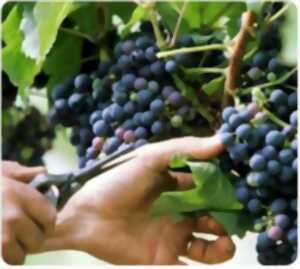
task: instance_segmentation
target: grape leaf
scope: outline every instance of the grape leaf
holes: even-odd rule
[[[166,214],[177,215],[181,213],[184,213],[196,211],[217,211],[226,212],[234,210],[239,210],[243,208],[241,204],[235,198],[234,188],[231,183],[227,175],[224,174],[215,164],[206,162],[190,162],[182,159],[191,170],[192,172],[193,180],[196,188],[186,191],[163,192],[160,196],[153,204],[151,213],[155,216]],[[176,161],[178,164],[178,159]]]
[[[112,27],[112,16],[114,15],[118,15],[121,19],[124,22],[128,22],[130,19],[132,14],[136,7],[136,4],[134,3],[128,2],[124,2],[112,1],[114,2],[109,2],[105,3],[109,19],[109,26]]]
[[[149,18],[150,12],[149,8],[146,6],[142,5],[138,5],[133,12],[130,19],[125,25],[121,31],[120,35],[123,37],[127,36],[130,32],[133,26],[139,22],[143,20],[147,20]]]
[[[90,36],[91,38],[95,39],[99,37],[99,34],[105,31],[104,27],[105,23],[105,16],[103,8],[100,5],[95,7],[95,3],[90,3],[83,6],[75,11],[70,15],[70,19],[78,26],[78,30],[83,33]]]
[[[36,74],[40,71],[41,65],[36,63],[35,61],[27,57],[22,51],[22,46],[23,36],[21,31],[19,27],[22,19],[23,9],[20,5],[16,5],[11,11],[3,25],[3,38],[6,45],[2,51],[2,59],[3,69],[8,75],[10,80],[18,89],[20,96],[25,100],[28,96],[27,91],[25,91],[26,87],[30,86],[32,83]]]
[[[209,212],[209,216],[210,215],[217,220],[217,222],[221,224],[227,233],[232,236],[232,235],[236,235],[240,238],[243,238],[246,234],[247,231],[249,231],[253,230],[253,220],[250,215],[243,211],[229,212],[213,212]]]
[[[296,65],[297,63],[297,49],[298,39],[297,18],[297,8],[294,4],[290,3],[291,5],[288,9],[286,15],[286,17],[281,28],[280,32],[282,43],[282,48],[280,56],[283,62],[288,65]]]
[[[44,60],[46,55],[47,55],[54,43],[56,39],[58,32],[60,26],[63,20],[73,11],[81,5],[71,3],[73,1],[66,1],[64,2],[37,2],[34,7],[33,14],[37,25],[39,36],[39,56],[38,60]]]
[[[219,91],[223,91],[224,89],[224,84],[225,78],[224,76],[220,76],[203,85],[202,88],[202,89],[207,95],[211,95]]]
[[[54,85],[62,81],[67,76],[75,74],[79,72],[81,63],[81,59],[82,39],[75,36],[67,35],[60,33],[57,38],[53,46],[44,63],[43,69],[50,77],[47,87],[50,91]]]
[[[260,14],[266,2],[265,1],[255,0],[249,0],[245,3],[247,3],[247,9],[252,11],[256,13],[256,14]]]
[[[165,2],[157,2],[155,6],[155,10],[159,13],[162,18],[162,22],[166,24],[166,26],[171,30],[169,31],[174,32],[179,16],[180,9],[181,9],[184,2],[176,3],[180,5],[178,7],[179,11],[174,8],[174,2],[167,2],[163,1]],[[185,33],[189,32],[190,28],[184,17],[183,16],[178,33],[178,37],[179,37],[184,33]]]

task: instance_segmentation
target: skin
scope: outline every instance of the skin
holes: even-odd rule
[[[55,231],[47,238],[47,242],[39,251],[66,249],[81,250],[107,262],[126,265],[132,264],[155,265],[161,265],[184,264],[179,260],[179,256],[184,256],[203,263],[210,264],[221,263],[229,259],[234,255],[235,247],[231,239],[217,222],[209,216],[186,219],[175,224],[166,216],[154,218],[149,216],[149,210],[153,201],[164,191],[170,190],[187,189],[193,186],[190,176],[168,172],[168,165],[171,157],[175,154],[186,155],[199,160],[207,160],[216,156],[224,150],[218,137],[204,138],[185,137],[166,141],[145,146],[134,152],[135,158],[91,180],[78,192],[71,198],[61,212],[59,213]],[[194,232],[207,233],[217,235],[217,240],[209,241],[193,236]]]
[[[2,191],[3,195],[2,234],[2,256],[5,262],[12,265],[16,265],[23,264],[26,255],[36,251],[42,247],[45,242],[46,235],[53,233],[56,220],[56,209],[49,203],[47,199],[38,192],[30,187],[26,184],[35,176],[41,173],[45,173],[45,168],[41,167],[26,167],[14,162],[2,162]]]

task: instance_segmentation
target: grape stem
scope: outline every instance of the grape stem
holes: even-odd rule
[[[246,95],[251,94],[254,88],[259,88],[261,89],[270,87],[278,85],[283,83],[287,80],[297,71],[297,67],[294,68],[283,76],[276,80],[272,82],[264,83],[265,84],[256,85],[256,86],[244,89],[240,89],[242,90],[239,92],[239,95]]]
[[[263,106],[262,110],[268,117],[269,119],[279,126],[283,128],[287,127],[290,125],[280,119],[274,114],[264,107]]]
[[[159,24],[157,19],[157,15],[153,9],[151,11],[150,20],[152,24],[153,29],[155,37],[158,43],[158,46],[161,48],[165,47],[166,43],[159,28]]]
[[[84,58],[81,59],[81,63],[85,63],[95,60],[99,60],[99,54],[94,54],[96,55],[92,55],[88,57]]]
[[[176,24],[172,38],[170,43],[170,47],[174,47],[176,42],[177,38],[180,28],[183,18],[184,15],[187,7],[188,2],[189,1],[185,0],[180,11],[178,19],[176,23]]]
[[[269,19],[267,23],[270,24],[272,23],[280,17],[288,10],[289,6],[289,4],[287,4],[285,5],[272,16]]]
[[[256,14],[252,11],[247,11],[242,14],[242,21],[240,30],[236,37],[234,38],[231,56],[229,60],[229,63],[226,76],[224,93],[222,105],[224,107],[228,106],[228,104],[232,103],[232,98],[233,94],[238,88],[238,76],[239,78],[242,63],[246,47],[247,40],[251,35],[252,29],[255,22]]]
[[[80,32],[73,29],[66,28],[64,27],[60,27],[59,30],[63,32],[80,38],[85,39],[92,43],[96,43],[96,40],[90,36],[86,34]]]
[[[226,70],[225,68],[219,68],[203,67],[200,67],[196,68],[191,68],[187,69],[187,67],[184,71],[188,74],[201,74],[206,73],[221,74],[225,74]]]
[[[204,51],[215,50],[226,50],[227,48],[227,46],[223,44],[211,44],[209,45],[200,46],[190,47],[185,47],[177,49],[166,51],[160,52],[155,55],[159,58],[163,58],[172,56],[185,53],[192,53]]]

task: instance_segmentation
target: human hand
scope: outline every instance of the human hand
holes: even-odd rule
[[[31,181],[34,176],[41,173],[45,173],[45,167],[26,167],[14,162],[5,162],[2,162],[2,186],[3,202],[2,225],[2,256],[5,262],[12,265],[23,264],[26,254],[36,251],[41,248],[45,240],[45,235],[52,232],[54,229],[56,218],[56,211],[44,196],[26,184]]]
[[[218,223],[210,217],[190,218],[175,224],[166,216],[155,218],[149,217],[149,210],[153,202],[163,191],[180,189],[189,187],[191,181],[170,174],[167,169],[171,157],[175,154],[187,155],[197,159],[206,160],[218,155],[224,148],[217,137],[205,138],[186,137],[148,145],[141,148],[136,152],[136,158],[90,181],[77,193],[73,196],[59,215],[56,230],[44,247],[49,250],[58,249],[70,249],[81,250],[101,259],[116,264],[183,264],[178,260],[179,256],[185,256],[201,262],[211,264],[223,262],[231,258],[235,249],[233,242]],[[193,232],[210,233],[219,236],[216,241],[208,241],[193,236]]]

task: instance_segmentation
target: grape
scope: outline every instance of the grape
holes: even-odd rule
[[[148,79],[149,79],[153,76],[152,75],[151,71],[150,66],[143,66],[143,67],[139,69],[138,74],[139,75]]]
[[[93,125],[93,131],[95,135],[100,136],[104,136],[108,135],[109,131],[109,126],[104,122],[106,121],[101,120],[96,121]]]
[[[134,133],[136,138],[139,139],[146,139],[148,136],[148,132],[146,128],[142,127],[138,127],[135,131]]]
[[[163,125],[161,121],[156,121],[152,124],[151,128],[151,132],[155,135],[159,135],[162,134],[164,130]]]
[[[232,115],[237,113],[237,110],[233,107],[228,107],[224,109],[223,112],[222,117],[225,122],[228,122],[229,119]]]
[[[243,121],[239,114],[234,114],[230,116],[228,121],[229,125],[232,129],[236,129],[237,127],[243,123]]]
[[[156,54],[158,50],[156,47],[148,47],[145,52],[145,55],[147,59],[151,62],[152,62],[156,61],[157,57],[156,58]]]
[[[251,198],[251,194],[248,189],[244,187],[241,187],[236,190],[236,198],[242,203],[247,203]]]
[[[122,77],[121,82],[125,87],[129,89],[133,88],[135,81],[136,78],[135,75],[131,74],[126,74]]]
[[[137,47],[140,49],[144,50],[153,45],[154,42],[153,41],[151,38],[145,35],[146,36],[142,36],[138,38],[137,37],[136,43],[135,41]]]
[[[270,71],[276,74],[281,72],[282,69],[282,65],[281,64],[277,59],[273,58],[269,61],[268,66],[269,71]]]
[[[145,126],[150,126],[153,122],[155,118],[154,113],[151,111],[147,111],[143,113],[141,117],[141,123]]]
[[[137,126],[141,124],[142,120],[141,122],[142,113],[140,112],[138,112],[134,115],[133,120],[133,121]]]
[[[191,47],[195,45],[193,38],[189,35],[184,35],[180,38],[179,42],[179,46],[182,47]]]
[[[121,126],[124,130],[133,130],[135,129],[137,125],[135,124],[134,120],[130,119],[127,119],[126,122],[125,120]]]
[[[137,101],[139,105],[143,106],[147,106],[151,102],[152,96],[151,92],[148,90],[140,90],[142,91],[138,92],[137,97]]]
[[[138,78],[137,78],[134,83],[134,88],[138,90],[141,90],[146,88],[148,83],[146,79],[144,78],[140,78],[142,77]]]
[[[92,82],[88,75],[86,74],[80,74],[75,77],[74,84],[75,88],[80,92],[85,92],[90,90]]]
[[[267,135],[265,139],[266,143],[267,144],[272,146],[277,147],[281,146],[284,142],[284,137],[279,131],[275,130],[274,131],[270,131]]]
[[[124,111],[122,107],[121,106],[117,104],[113,104],[110,108],[110,115],[112,119],[117,121],[122,119],[124,115]]]
[[[290,115],[290,119],[289,120],[291,125],[295,127],[297,127],[297,111],[295,111]]]
[[[293,171],[292,167],[288,166],[283,166],[281,172],[280,176],[278,177],[280,177],[280,181],[283,182],[287,183],[288,182],[292,181],[294,178],[294,169]]]
[[[254,172],[252,172],[248,174],[247,177],[247,184],[252,187],[258,187],[259,183],[258,185],[258,178],[257,176],[258,174]]]
[[[290,206],[293,211],[297,211],[297,199],[292,199],[290,205]]]
[[[247,144],[243,143],[241,144],[237,144],[229,148],[229,154],[232,159],[237,162],[241,162],[242,161],[246,158],[247,158],[248,154],[248,148]]]
[[[297,94],[295,93],[293,93],[289,95],[288,98],[288,105],[290,109],[296,109],[297,107]]]
[[[183,120],[181,116],[177,115],[176,115],[172,117],[171,120],[171,125],[175,128],[180,128],[182,126],[183,122]]]
[[[80,143],[84,145],[88,146],[93,138],[93,133],[90,129],[86,128],[81,128],[79,132],[80,139]]]
[[[272,91],[270,98],[270,101],[276,105],[286,105],[288,101],[288,97],[287,94],[280,89],[275,89],[277,90]]]
[[[264,186],[268,185],[269,178],[269,174],[268,173],[263,171],[264,172],[256,172],[256,179],[258,186]]]
[[[252,80],[256,81],[260,79],[262,75],[262,71],[257,67],[254,67],[250,69],[247,74],[248,74],[248,75]]]
[[[135,134],[132,130],[129,130],[125,131],[125,132],[123,136],[123,139],[125,143],[130,143],[135,141]]]
[[[279,162],[275,160],[270,160],[267,164],[267,168],[268,172],[272,175],[278,175],[280,173],[282,168]]]
[[[263,249],[266,249],[271,247],[275,244],[274,243],[268,236],[266,232],[263,232],[259,234],[257,240],[257,245]]]
[[[122,92],[115,92],[112,97],[112,101],[121,106],[125,104],[128,100],[128,97],[126,93]]]
[[[285,228],[289,227],[290,223],[290,219],[289,219],[288,215],[282,214],[278,214],[280,215],[276,215],[274,221],[275,225],[276,225],[282,228],[283,229],[287,229]]]
[[[174,73],[176,72],[178,67],[177,66],[176,62],[174,60],[169,60],[166,64],[165,66],[165,70],[170,73]]]
[[[297,158],[295,159],[294,160],[292,164],[292,167],[295,173],[296,171],[297,173],[298,167]]]
[[[294,155],[292,150],[290,149],[284,149],[279,152],[279,159],[281,163],[289,165],[290,164],[291,164],[294,159]]]
[[[252,199],[247,203],[247,207],[250,213],[256,215],[261,214],[263,210],[261,202],[257,199]]]
[[[282,236],[283,234],[283,232],[281,228],[277,226],[274,226],[270,228],[267,232],[268,237],[272,240],[275,241],[279,240]]]
[[[242,139],[246,139],[250,137],[251,133],[251,126],[248,124],[243,124],[239,126],[236,130],[236,134]]]
[[[71,109],[75,111],[79,111],[83,108],[85,104],[85,100],[83,95],[79,93],[75,93],[71,95],[68,100],[68,105]]]
[[[271,205],[270,210],[271,208],[272,213],[277,215],[278,214],[284,213],[288,206],[287,202],[285,202],[287,201],[281,198],[277,198],[279,199],[274,200]]]
[[[153,93],[151,94],[157,94],[159,91],[159,86],[158,82],[154,81],[149,81],[148,86],[149,90]]]
[[[224,132],[219,135],[222,143],[223,144],[227,146],[229,146],[233,145],[234,141],[234,135],[232,133],[226,132]]]
[[[130,40],[126,40],[123,44],[122,42],[121,48],[124,53],[128,55],[135,49],[135,45],[134,41]]]
[[[272,146],[268,145],[263,148],[261,154],[262,152],[263,157],[268,160],[275,160],[277,157],[277,153],[276,149]]]
[[[123,108],[125,113],[127,113],[129,115],[133,115],[136,111],[137,108],[136,107],[135,103],[131,101],[128,101],[124,106]]]
[[[118,149],[121,144],[121,140],[117,137],[112,137],[108,139],[105,143],[103,147],[103,150],[105,154],[110,154]]]
[[[69,110],[68,104],[67,100],[63,99],[59,99],[55,101],[54,106],[56,110],[59,114],[68,114]]]
[[[140,139],[136,141],[134,145],[136,147],[134,148],[138,148],[142,146],[143,146],[148,143],[145,139]]]
[[[67,98],[69,94],[69,92],[65,85],[64,84],[60,84],[56,86],[55,86],[52,91],[51,94],[52,100],[54,101],[61,98]]]
[[[287,236],[288,240],[292,245],[296,246],[297,244],[297,236],[298,236],[297,232],[297,228],[293,228],[289,230]]]
[[[165,86],[162,91],[162,94],[164,98],[168,98],[174,91],[175,93],[175,89],[171,86]]]
[[[164,104],[162,100],[160,99],[155,99],[155,100],[151,102],[150,106],[150,110],[154,113],[157,114],[161,113],[164,109]]]
[[[164,72],[164,65],[161,61],[157,61],[155,62],[150,65],[150,69],[153,74],[159,77],[160,75],[161,77]]]
[[[253,65],[259,68],[263,68],[267,67],[269,60],[269,55],[262,51],[258,52],[253,58]]]
[[[101,151],[103,144],[103,139],[99,137],[94,137],[93,141],[92,139],[92,144],[93,148],[99,152]]]
[[[253,155],[249,161],[249,164],[252,169],[256,171],[260,171],[264,170],[266,166],[266,162],[265,158],[261,155],[260,154],[256,154],[254,155]]]
[[[259,125],[256,130],[261,138],[265,138],[266,135],[272,130],[274,130],[274,126],[272,124],[266,123],[262,123],[264,124]]]
[[[233,131],[227,123],[223,123],[219,130],[217,131],[220,133],[227,133]]]
[[[110,123],[114,120],[113,119],[110,113],[110,107],[105,108],[102,112],[102,117],[103,119],[106,123]]]

